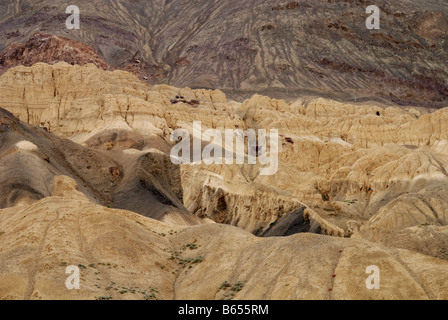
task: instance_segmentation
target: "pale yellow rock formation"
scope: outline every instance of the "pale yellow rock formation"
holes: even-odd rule
[[[158,144],[163,152],[170,153],[166,143],[173,129],[182,128],[191,131],[193,121],[201,121],[203,128],[232,129],[278,129],[280,134],[279,171],[275,176],[259,176],[259,165],[182,166],[182,182],[185,206],[201,216],[237,225],[251,232],[266,228],[278,218],[287,216],[303,204],[313,214],[308,216],[331,235],[353,235],[383,242],[385,230],[394,236],[394,244],[406,249],[406,243],[412,243],[411,249],[446,259],[443,249],[436,252],[426,249],[416,235],[417,243],[404,240],[411,238],[421,224],[432,224],[439,243],[446,241],[446,200],[448,196],[448,108],[432,112],[416,108],[386,107],[371,105],[344,104],[326,99],[300,99],[290,104],[283,101],[257,95],[242,103],[227,101],[222,91],[181,89],[163,85],[151,87],[139,82],[136,77],[121,71],[105,72],[91,65],[80,67],[60,63],[53,66],[38,64],[30,68],[20,67],[9,70],[0,79],[0,105],[31,124],[45,126],[53,133],[91,147],[105,150],[148,149]],[[438,198],[423,205],[422,199]],[[180,102],[197,100],[200,104]],[[116,142],[111,138],[116,133]]]
[[[402,249],[393,249],[361,239],[346,239],[320,235],[302,234],[281,238],[258,238],[239,228],[225,225],[211,224],[186,228],[169,225],[127,211],[104,208],[79,197],[66,196],[77,188],[68,177],[56,177],[54,193],[65,197],[51,196],[25,207],[0,210],[0,299],[194,299],[292,299],[448,299],[448,262]],[[371,265],[380,267],[380,290],[369,290],[366,286],[366,268]],[[67,290],[65,283],[70,274],[66,274],[66,268],[71,265],[80,267],[80,290]],[[234,284],[242,281],[242,290],[230,295],[231,290],[218,290],[224,281]]]

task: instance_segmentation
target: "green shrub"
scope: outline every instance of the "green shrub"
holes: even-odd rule
[[[244,286],[244,283],[240,281],[237,281],[233,286],[231,289],[233,291],[238,292],[242,290]]]

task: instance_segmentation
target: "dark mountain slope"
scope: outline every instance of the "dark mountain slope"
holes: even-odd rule
[[[175,86],[205,87],[225,89],[236,96],[246,96],[256,92],[279,96],[317,95],[345,100],[379,99],[396,103],[445,107],[448,99],[448,2],[441,0],[422,1],[416,0],[399,1],[379,0],[374,3],[381,8],[381,29],[369,31],[365,26],[367,6],[372,3],[362,0],[241,1],[237,0],[220,1],[216,0],[125,1],[103,0],[92,2],[84,0],[77,1],[81,14],[81,30],[67,30],[65,26],[67,2],[63,1],[1,1],[0,10],[0,51],[15,41],[25,43],[35,32],[42,32],[65,36],[94,47],[112,68],[121,68],[135,73],[152,83],[169,83]]]

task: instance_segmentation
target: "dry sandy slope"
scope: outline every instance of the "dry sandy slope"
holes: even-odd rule
[[[182,192],[179,170],[174,166],[166,155],[155,149],[151,150],[122,153],[106,152],[91,149],[53,135],[40,128],[23,123],[5,110],[0,109],[0,181],[0,208],[13,207],[22,204],[29,204],[51,195],[53,179],[57,175],[66,175],[75,179],[81,191],[92,201],[101,205],[129,210],[158,219],[173,219],[181,223],[192,224],[201,223],[200,219],[188,213],[182,203]]]
[[[365,240],[347,239],[308,234],[301,234],[284,238],[258,238],[238,228],[215,224],[184,228],[156,221],[127,211],[107,209],[89,202],[76,188],[75,182],[67,177],[57,175],[53,195],[31,205],[0,211],[0,229],[3,233],[0,237],[0,299],[92,299],[110,296],[114,299],[220,299],[231,291],[218,289],[225,280],[233,285],[240,280],[244,284],[243,289],[235,294],[236,299],[448,299],[448,262],[401,249],[389,249]],[[68,291],[65,287],[65,264],[81,265],[81,290]],[[381,270],[380,290],[367,290],[365,284],[366,266],[377,265]],[[196,258],[197,262],[185,262],[185,266],[178,263],[188,258]]]

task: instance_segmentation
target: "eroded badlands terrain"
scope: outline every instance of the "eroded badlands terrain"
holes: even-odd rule
[[[38,63],[30,67],[19,66],[8,70],[0,78],[0,298],[15,299],[227,299],[448,299],[448,108],[434,109],[411,107],[385,106],[373,103],[345,104],[326,99],[302,98],[289,103],[257,94],[242,102],[233,101],[219,90],[195,90],[164,85],[150,86],[125,71],[105,71],[93,64],[79,65]],[[173,165],[170,159],[171,133],[176,129],[185,129],[192,133],[193,121],[201,121],[203,129],[277,129],[280,135],[278,172],[271,176],[260,176],[260,165]],[[67,265],[78,265],[81,270],[81,290],[66,290]],[[366,267],[377,265],[381,271],[381,289],[366,289]]]

